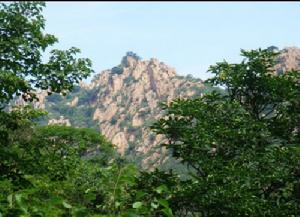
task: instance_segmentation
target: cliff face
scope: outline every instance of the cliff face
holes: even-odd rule
[[[287,47],[280,51],[279,58],[278,56],[277,62],[276,69],[278,73],[284,73],[287,71],[293,70],[300,69],[300,49],[296,47]]]
[[[164,151],[158,148],[158,143],[162,142],[162,137],[156,136],[148,129],[151,122],[158,119],[161,115],[161,111],[158,105],[161,102],[168,102],[177,97],[201,96],[205,89],[206,89],[201,80],[188,80],[177,76],[175,69],[170,67],[156,59],[151,59],[148,61],[141,61],[129,56],[124,56],[119,72],[115,68],[111,70],[107,70],[98,75],[89,86],[85,85],[81,85],[82,88],[98,90],[94,101],[92,102],[95,109],[92,119],[99,123],[100,131],[116,145],[119,152],[123,155],[139,156],[143,167],[157,163]]]
[[[122,60],[120,65],[111,69],[106,70],[95,76],[90,84],[82,83],[71,93],[65,97],[58,95],[52,95],[47,97],[46,104],[46,109],[50,112],[49,117],[52,119],[48,123],[53,123],[62,115],[70,122],[72,126],[89,127],[95,127],[113,143],[121,154],[138,161],[138,164],[145,168],[159,164],[166,160],[163,156],[165,152],[158,145],[163,138],[152,133],[149,128],[152,122],[159,119],[163,115],[158,103],[163,102],[170,102],[172,99],[180,97],[199,97],[213,89],[209,86],[205,86],[201,79],[196,79],[191,76],[184,77],[177,75],[175,69],[156,59],[141,61],[138,57],[127,55]]]

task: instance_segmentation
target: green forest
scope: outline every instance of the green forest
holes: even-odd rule
[[[186,169],[184,175],[172,169],[166,171],[158,168],[153,171],[144,171],[129,162],[117,153],[110,141],[93,128],[78,128],[62,126],[39,125],[37,121],[48,114],[45,110],[35,109],[30,105],[9,107],[16,96],[20,96],[29,103],[37,98],[35,94],[37,90],[47,90],[49,95],[59,93],[65,95],[81,81],[93,73],[91,59],[77,57],[81,50],[73,47],[68,50],[52,49],[47,63],[42,60],[44,53],[59,40],[53,35],[45,33],[44,3],[16,2],[18,3],[0,3],[0,217],[136,217],[140,216],[159,217],[216,217],[220,216],[231,217],[280,217],[284,216],[295,217],[300,216],[300,74],[297,69],[276,75],[274,67],[278,53],[270,49],[241,50],[242,62],[234,64],[223,61],[211,66],[209,70],[214,76],[204,82],[215,87],[223,87],[226,91],[221,93],[214,91],[193,99],[175,99],[170,104],[162,103],[161,108],[165,115],[150,126],[152,132],[167,138],[165,146],[173,157],[179,161]]]

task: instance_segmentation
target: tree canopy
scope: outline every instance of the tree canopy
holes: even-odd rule
[[[43,62],[43,57],[47,48],[55,44],[58,40],[55,36],[44,32],[45,26],[45,20],[42,14],[42,10],[46,3],[19,2],[15,3],[0,3],[0,64],[1,68],[0,79],[0,105],[2,106],[17,95],[21,95],[26,100],[30,100],[34,99],[36,89],[48,90],[50,92],[62,92],[67,90],[71,90],[74,84],[85,78],[92,72],[90,59],[82,58],[75,58],[75,55],[81,51],[77,48],[73,47],[65,51],[55,49],[51,51],[48,62]]]
[[[215,92],[194,100],[186,99],[177,99],[169,105],[164,105],[167,114],[152,127],[155,131],[166,136],[168,141],[165,145],[171,152],[173,156],[192,168],[193,187],[183,191],[183,201],[191,201],[184,206],[179,203],[172,203],[174,211],[180,213],[184,210],[193,215],[197,213],[201,216],[296,216],[300,211],[300,189],[299,173],[300,163],[299,128],[299,98],[300,94],[299,83],[299,71],[291,71],[277,76],[274,69],[276,53],[268,49],[263,49],[248,51],[242,50],[243,61],[238,64],[230,64],[225,61],[210,67],[209,71],[215,75],[209,82],[215,85],[226,86],[227,94],[222,95]]]

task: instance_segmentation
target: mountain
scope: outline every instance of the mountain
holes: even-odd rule
[[[180,97],[186,98],[201,97],[202,95],[215,89],[208,85],[204,84],[202,80],[194,78],[190,75],[186,76],[178,76],[175,69],[156,59],[143,60],[132,52],[128,52],[122,59],[119,65],[111,69],[105,70],[95,76],[89,84],[82,83],[78,86],[69,94],[65,97],[57,94],[46,96],[43,91],[40,95],[40,102],[35,107],[45,108],[49,113],[48,118],[43,120],[45,124],[56,124],[71,125],[77,127],[88,127],[97,129],[111,141],[115,144],[119,153],[126,156],[144,168],[153,168],[158,165],[164,164],[166,160],[166,150],[162,149],[159,145],[163,138],[152,133],[148,127],[162,116],[162,110],[159,106],[159,102],[169,102],[174,99]]]
[[[193,78],[192,76],[178,76],[175,69],[154,58],[147,60],[142,60],[139,56],[132,52],[128,52],[122,59],[119,65],[111,69],[105,70],[95,76],[90,84],[82,83],[66,96],[55,94],[48,96],[44,91],[39,94],[40,102],[33,104],[37,107],[46,109],[49,113],[48,117],[43,120],[43,124],[54,124],[71,125],[77,127],[84,127],[95,128],[109,139],[116,147],[120,154],[135,162],[138,165],[145,169],[153,168],[159,165],[170,165],[176,163],[169,156],[165,149],[161,148],[159,145],[164,138],[156,135],[150,131],[149,127],[154,121],[159,119],[163,115],[162,110],[159,106],[159,102],[169,102],[173,99],[180,97],[185,98],[201,97],[204,94],[214,90],[222,91],[206,84],[200,79]],[[275,45],[268,48],[280,52],[275,69],[278,74],[283,73],[288,70],[294,69],[298,69],[300,65],[300,49],[294,47],[290,47],[279,50]]]

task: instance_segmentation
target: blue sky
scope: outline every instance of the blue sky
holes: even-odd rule
[[[300,14],[300,2],[174,2],[48,2],[43,14],[46,19],[46,32],[56,35],[59,39],[59,43],[54,48],[66,49],[72,46],[80,48],[82,52],[82,56],[90,58],[93,62],[93,68],[97,73],[114,66],[118,65],[127,51],[134,51],[144,59],[156,58],[171,66],[175,67],[179,75],[191,74],[196,77],[204,79],[211,76],[206,72],[209,66],[225,59],[231,62],[240,62],[240,48],[249,49],[264,48],[274,45],[280,48],[291,46],[300,47],[300,30],[299,26]]]

